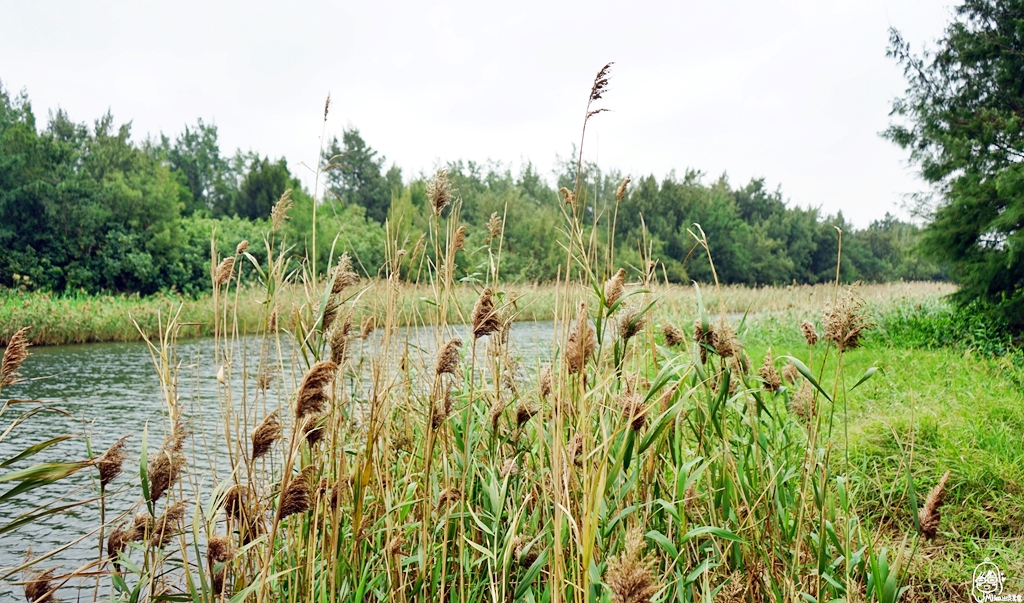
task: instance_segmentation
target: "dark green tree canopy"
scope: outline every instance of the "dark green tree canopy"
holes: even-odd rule
[[[377,156],[377,151],[369,147],[355,128],[346,128],[343,133],[341,147],[335,137],[329,147],[329,168],[326,174],[328,190],[343,202],[356,204],[365,208],[367,217],[381,223],[386,219],[392,198],[392,190],[401,183],[401,172],[392,170],[387,172],[387,177],[381,172],[386,158]]]
[[[915,55],[897,30],[892,30],[889,54],[902,65],[909,85],[905,95],[895,101],[892,113],[895,120],[883,135],[907,150],[923,176],[938,192],[938,202],[920,206],[931,219],[922,242],[924,250],[937,260],[950,266],[953,278],[962,285],[954,298],[965,304],[979,299],[1019,329],[1024,326],[1024,183],[1024,0],[967,0],[955,9],[955,17],[934,51]]]

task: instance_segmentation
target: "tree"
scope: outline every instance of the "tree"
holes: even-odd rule
[[[385,161],[384,156],[377,158],[377,151],[368,146],[356,128],[348,128],[343,131],[342,144],[340,148],[337,139],[333,139],[329,148],[330,168],[326,173],[327,188],[331,193],[345,203],[353,203],[366,208],[366,216],[380,223],[384,222],[391,203],[392,191],[396,178],[400,184],[401,172],[390,171],[387,180],[381,171]]]
[[[903,66],[908,85],[905,95],[894,102],[892,114],[896,119],[883,135],[908,151],[926,181],[932,184],[939,197],[937,203],[921,206],[931,220],[924,231],[923,248],[933,258],[950,266],[952,276],[961,286],[953,298],[963,304],[981,299],[994,313],[1018,329],[1024,328],[1024,181],[1024,5],[1024,0],[967,0],[955,10],[955,19],[947,28],[935,51],[915,55],[897,30],[892,30],[889,54]]]
[[[298,183],[290,174],[283,156],[279,161],[272,163],[266,158],[252,160],[249,171],[242,181],[233,204],[233,213],[237,216],[253,220],[269,217],[274,206],[288,188],[298,189]]]

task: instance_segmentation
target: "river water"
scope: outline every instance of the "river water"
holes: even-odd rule
[[[35,347],[20,371],[28,381],[3,389],[2,399],[23,400],[0,418],[0,434],[22,410],[41,409],[0,441],[0,463],[31,445],[65,434],[83,435],[60,443],[25,461],[0,469],[0,475],[40,462],[73,461],[90,458],[86,435],[98,454],[124,435],[129,435],[124,473],[108,489],[106,516],[108,523],[140,501],[138,463],[143,429],[147,428],[149,450],[159,448],[166,426],[164,397],[149,348],[144,342]],[[24,562],[29,549],[36,557],[82,539],[40,563],[37,567],[59,567],[58,574],[69,572],[98,559],[99,504],[94,502],[36,520],[0,537],[0,577]],[[207,339],[177,343],[179,405],[191,420],[195,441],[223,442],[221,406],[218,402],[218,368],[214,360],[214,341]],[[95,470],[90,468],[50,486],[42,487],[0,503],[0,527],[44,502],[64,496],[71,502],[95,497],[99,489]],[[510,348],[530,374],[551,355],[555,324],[550,322],[514,323],[509,334]],[[234,352],[227,380],[236,400],[252,396],[261,341],[250,337]],[[404,353],[415,364],[430,368],[438,335],[433,328],[398,329],[398,336],[392,338],[391,363]],[[185,445],[187,456],[199,458],[196,474],[216,472],[223,477],[229,472],[223,451],[204,462]],[[354,344],[355,362],[381,354],[379,333]],[[21,587],[9,585],[9,581],[22,579],[19,573],[0,583],[0,600],[23,599]],[[282,347],[284,363],[298,379],[303,371],[292,346]],[[466,343],[462,351],[467,354],[472,335],[467,326],[455,326],[450,334],[461,336]],[[182,479],[205,479],[204,491],[209,489],[210,477],[193,475]],[[74,598],[72,582],[59,594]],[[91,582],[87,582],[83,597],[92,598]],[[12,486],[0,483],[0,495]]]

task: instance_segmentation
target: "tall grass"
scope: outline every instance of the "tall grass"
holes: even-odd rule
[[[266,234],[267,262],[258,263],[242,249],[230,258],[212,257],[210,312],[219,376],[220,434],[195,433],[180,401],[190,378],[176,357],[176,340],[189,332],[184,307],[163,314],[155,329],[138,326],[150,347],[165,401],[162,442],[143,428],[141,459],[120,478],[109,462],[120,449],[81,463],[50,463],[0,477],[20,493],[94,467],[110,476],[84,504],[102,505],[119,478],[118,496],[135,496],[133,511],[97,527],[99,559],[69,573],[29,573],[25,579],[26,596],[37,601],[64,582],[92,583],[109,600],[274,601],[762,601],[899,600],[902,570],[923,536],[912,533],[892,552],[858,514],[858,489],[844,455],[847,395],[874,373],[846,375],[844,358],[871,325],[856,293],[835,287],[775,293],[779,311],[810,293],[820,312],[813,336],[796,346],[751,359],[727,315],[747,309],[731,297],[736,290],[715,285],[686,294],[692,305],[657,283],[654,269],[628,280],[597,239],[603,218],[588,211],[585,182],[563,191],[565,261],[549,312],[556,323],[550,364],[525,367],[507,336],[510,324],[529,315],[512,287],[500,281],[501,223],[490,240],[491,266],[467,307],[465,289],[452,278],[465,231],[459,222],[460,201],[440,171],[429,189],[433,215],[421,294],[425,301],[412,302],[398,272],[409,251],[389,242],[380,282],[361,282],[344,256],[326,258],[329,278],[319,278],[311,262],[292,272],[274,229]],[[231,374],[246,332],[259,337],[259,378],[232,385]],[[395,335],[399,325],[420,325],[432,333],[430,346],[418,351]],[[201,471],[196,455],[226,455],[229,471]],[[594,81],[584,125],[607,87],[607,66]],[[934,495],[920,520],[927,528],[938,521],[940,495]],[[707,237],[695,225],[694,247],[714,264]],[[257,272],[260,288],[240,287],[242,271]],[[37,557],[18,569],[32,572],[44,564]],[[291,359],[285,353],[289,338],[299,352]],[[365,344],[370,329],[378,331],[374,346]]]

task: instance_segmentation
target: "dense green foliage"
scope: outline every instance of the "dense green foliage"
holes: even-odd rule
[[[172,140],[168,135],[135,143],[128,124],[117,126],[109,113],[90,126],[73,122],[60,110],[40,127],[25,94],[12,95],[0,88],[0,249],[0,286],[57,292],[120,293],[175,291],[193,294],[210,289],[210,239],[216,237],[218,256],[231,255],[237,242],[247,239],[257,260],[265,254],[262,242],[273,206],[288,189],[295,204],[280,236],[295,257],[306,257],[313,243],[313,197],[290,172],[287,161],[237,151],[232,157],[221,152],[216,127],[199,120]],[[695,246],[698,222],[709,237],[721,282],[752,285],[824,282],[834,277],[839,228],[843,233],[842,280],[882,281],[942,278],[938,265],[922,261],[915,251],[918,228],[888,216],[859,231],[839,216],[787,205],[780,190],[769,190],[762,179],[735,188],[724,176],[708,182],[699,172],[638,179],[616,195],[623,175],[584,165],[587,190],[579,196],[587,222],[609,224],[589,233],[594,249],[639,272],[655,259],[660,277],[672,282],[709,281],[714,278]],[[351,127],[324,147],[316,232],[318,271],[326,268],[329,258],[348,252],[364,275],[376,275],[385,260],[386,240],[406,250],[400,274],[413,281],[423,272],[424,250],[434,248],[433,212],[428,201],[426,175],[403,180],[402,171],[368,145],[357,130]],[[564,265],[564,250],[554,242],[566,224],[565,205],[556,188],[572,184],[575,162],[563,161],[550,185],[529,162],[517,175],[503,165],[456,161],[446,166],[460,202],[460,221],[467,226],[466,243],[457,258],[457,278],[471,281],[484,274],[499,254],[503,280],[554,281]]]
[[[962,285],[955,298],[965,304],[979,299],[1018,328],[1024,326],[1024,263],[1020,255],[1024,245],[1024,167],[1024,131],[1021,114],[1024,98],[1024,1],[967,0],[955,9],[955,17],[934,51],[915,56],[898,32],[893,30],[889,54],[903,64],[908,84],[906,95],[896,101],[892,112],[898,119],[885,133],[889,139],[909,150],[923,177],[934,186],[941,200],[933,207],[924,206],[932,219],[922,243],[932,258],[950,266],[952,277]]]

